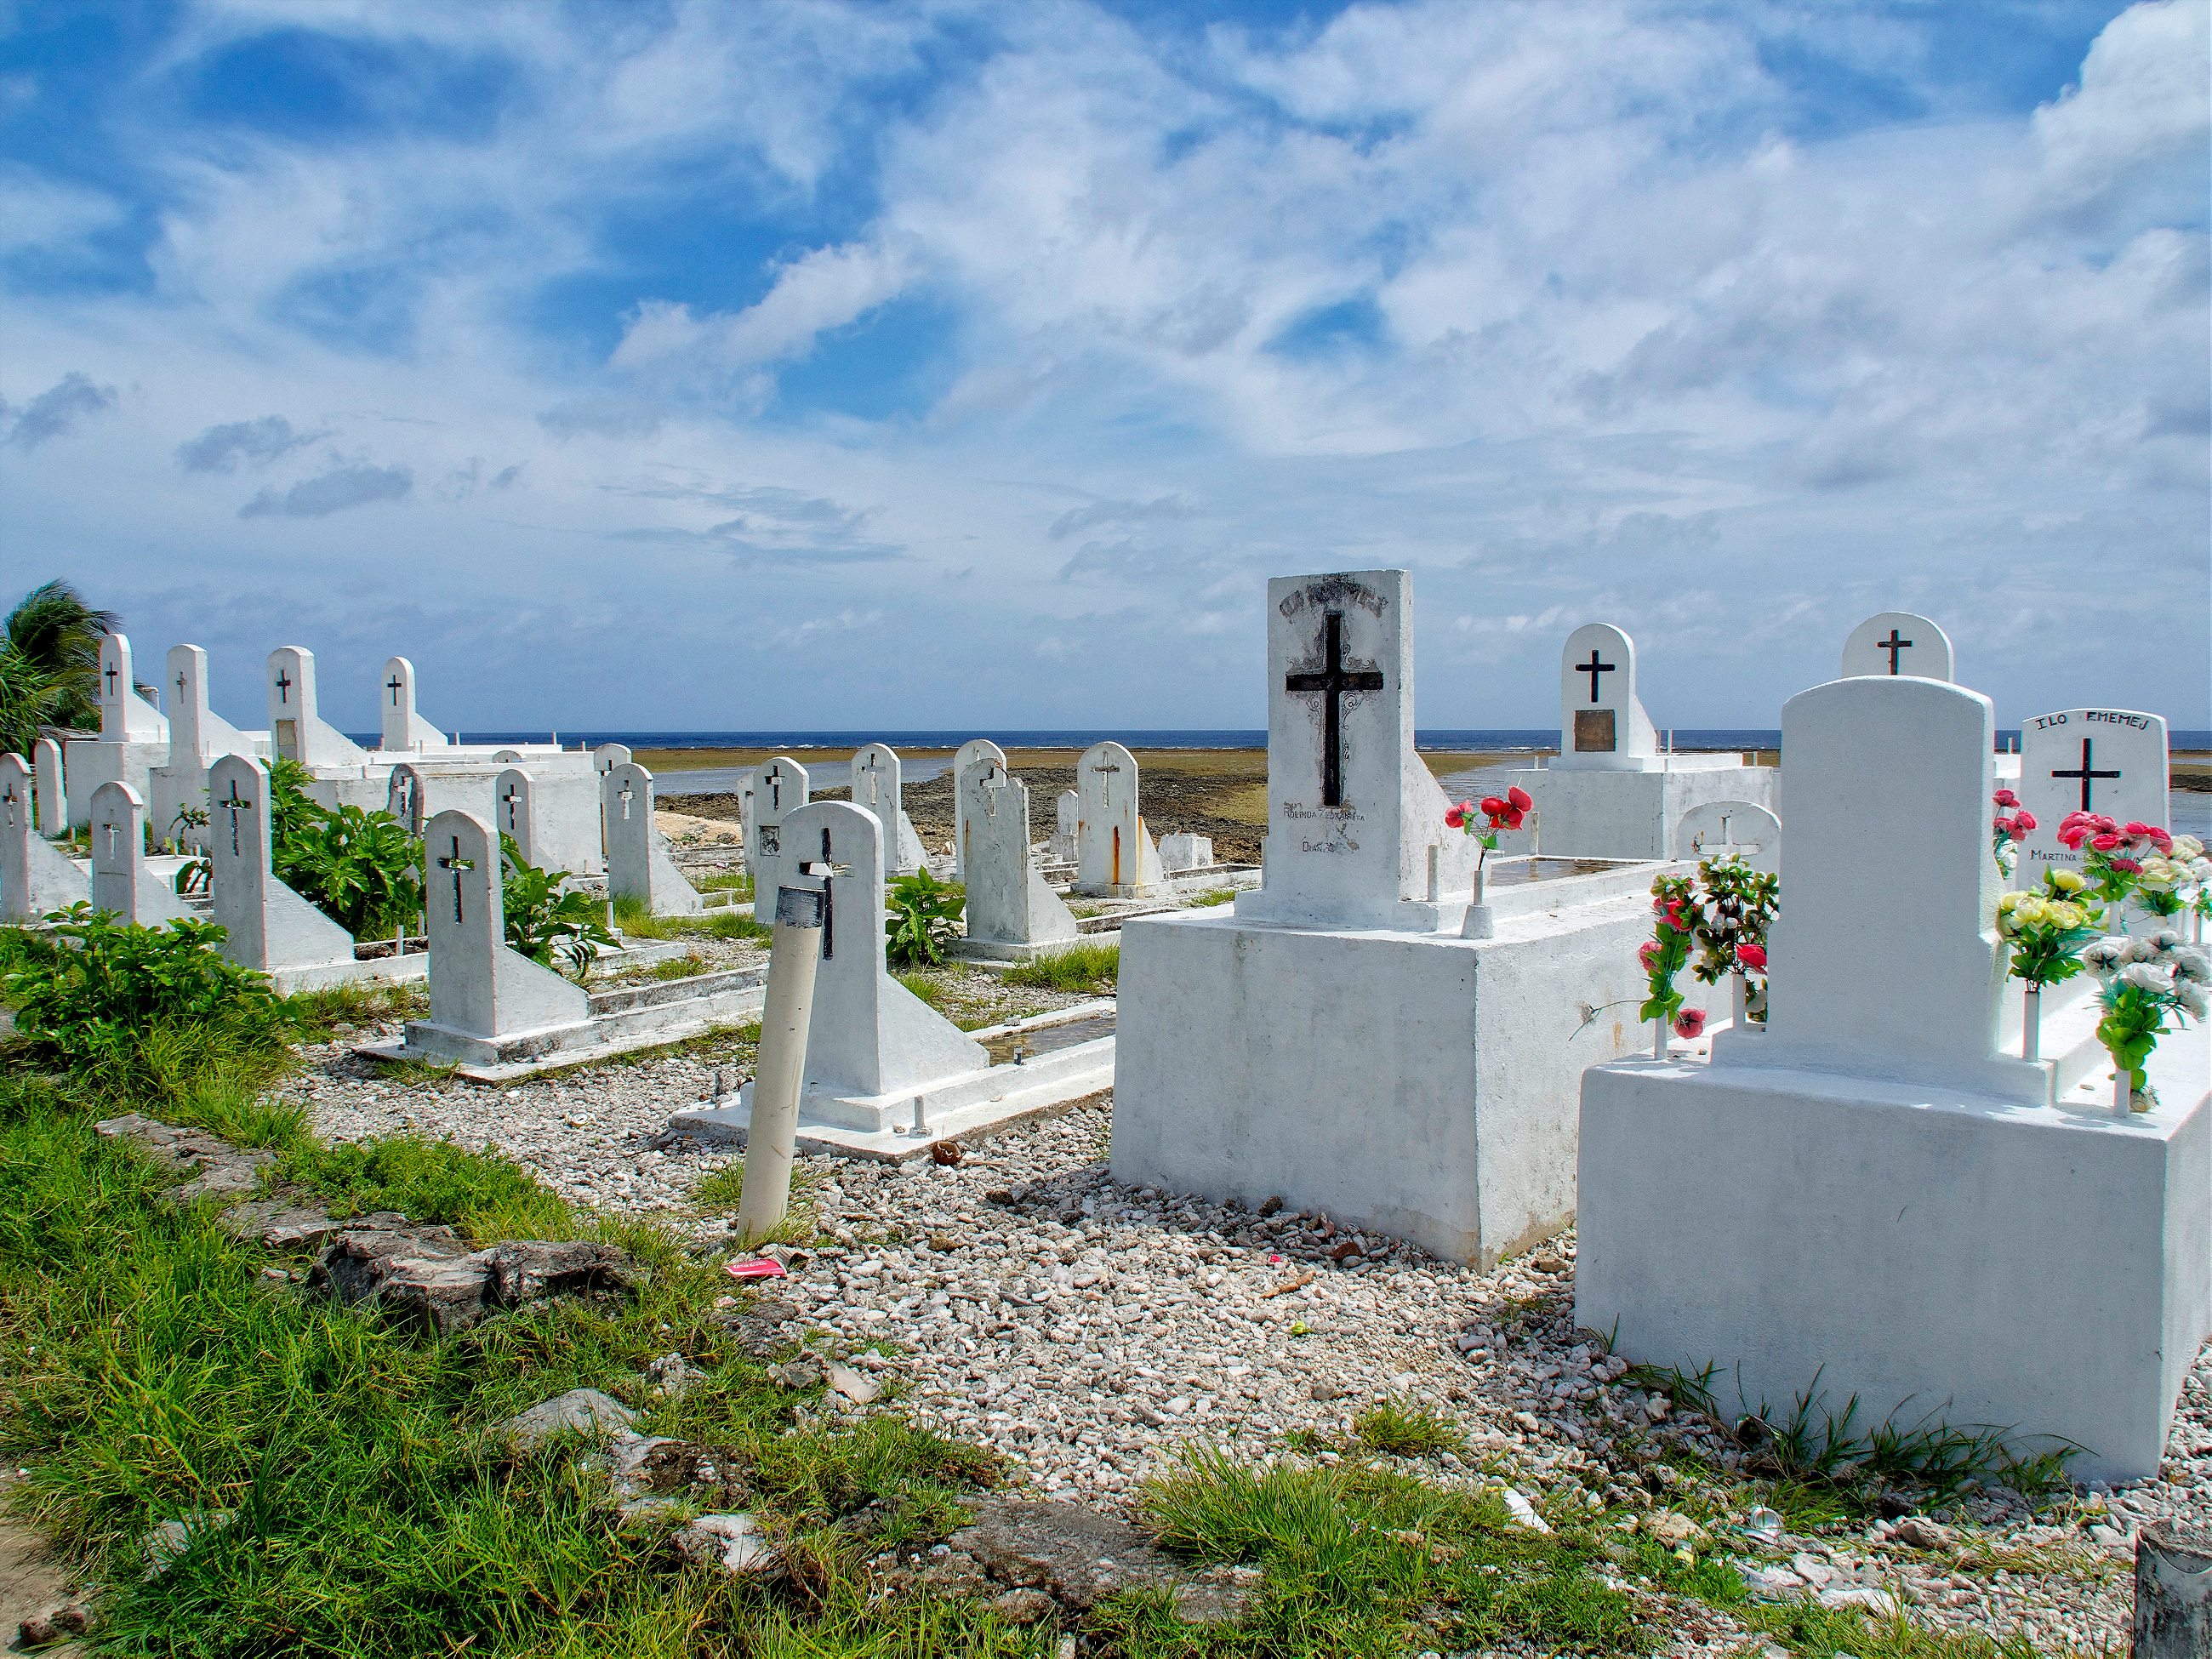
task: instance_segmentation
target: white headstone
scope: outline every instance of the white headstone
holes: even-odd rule
[[[170,715],[173,766],[196,762],[203,770],[222,754],[255,756],[258,748],[252,735],[235,728],[211,710],[208,684],[207,652],[194,644],[173,646],[167,654],[166,674],[172,697]]]
[[[583,988],[513,951],[505,945],[500,854],[493,831],[482,819],[460,810],[447,810],[432,817],[426,832],[426,927],[430,945],[430,1019],[410,1026],[409,1042],[433,1048],[438,1029],[475,1038],[493,1039],[580,1024],[590,1018],[590,1001]]]
[[[969,767],[985,758],[1005,769],[1007,759],[1000,745],[988,739],[977,738],[966,741],[957,750],[952,761],[952,775],[955,781],[955,812],[952,868],[956,878],[960,878],[965,868],[965,835],[961,811],[957,781]]]
[[[2056,838],[2059,824],[2070,813],[2080,810],[2169,830],[2170,788],[2167,722],[2160,715],[2112,708],[2081,708],[2057,712],[2023,721],[2017,795],[2037,824],[2022,842],[2013,884],[2022,888],[2039,884],[2046,869],[2081,867],[2083,854],[2062,846]]]
[[[1269,826],[1262,886],[1237,897],[1237,916],[1305,927],[1393,927],[1431,932],[1443,924],[1443,901],[1470,895],[1477,850],[1471,838],[1444,825],[1450,802],[1415,750],[1410,575],[1402,570],[1377,570],[1273,579],[1268,585]]]
[[[422,836],[429,815],[428,792],[423,774],[410,763],[402,763],[393,766],[389,775],[386,810],[410,836]]]
[[[753,834],[746,847],[746,860],[753,872],[756,918],[764,924],[773,925],[781,864],[781,825],[786,817],[808,803],[810,785],[806,769],[787,757],[777,756],[754,771]]]
[[[1770,934],[1769,1015],[1762,1038],[1715,1048],[1715,1060],[1858,1074],[2040,1101],[2048,1087],[2042,1070],[1999,1055],[1996,1036],[2006,958],[1994,927],[1999,876],[1989,849],[1995,722],[1989,698],[1933,678],[1870,677],[1841,678],[1797,695],[1783,709],[1783,797],[1791,807],[1789,889]]]
[[[1947,682],[1954,679],[1953,645],[1943,629],[1927,617],[1911,613],[1885,611],[1860,623],[1848,637],[1843,652],[1841,671],[1843,677],[1919,678]]]
[[[607,878],[611,899],[636,899],[653,915],[690,915],[702,908],[702,897],[676,866],[653,821],[654,787],[651,772],[633,762],[615,766],[603,781],[603,813],[606,829]]]
[[[779,820],[782,860],[790,880],[825,887],[829,895],[806,1058],[805,1090],[811,1095],[870,1097],[912,1089],[988,1066],[988,1051],[890,976],[886,968],[880,825],[872,815],[845,802],[824,801],[798,806]]]
[[[1553,765],[1563,770],[1650,770],[1656,763],[1659,752],[1656,730],[1638,695],[1635,646],[1624,629],[1602,623],[1582,626],[1569,635],[1562,652],[1560,751]]]
[[[500,774],[495,782],[495,823],[498,833],[514,840],[524,861],[542,868],[535,847],[532,778],[528,771],[519,767],[509,767]]]
[[[1031,854],[1028,790],[1020,780],[1008,774],[1001,763],[982,756],[959,775],[957,790],[967,830],[966,918],[968,938],[982,944],[1024,945],[1077,938],[1079,931],[1077,920],[1036,870]]]
[[[83,872],[33,826],[30,769],[19,755],[0,752],[0,922],[29,922],[88,898],[88,886]]]
[[[101,742],[159,743],[167,739],[169,725],[160,711],[137,691],[133,672],[131,647],[126,635],[114,632],[103,636],[99,653],[99,698]]]
[[[145,808],[143,798],[130,785],[112,781],[100,787],[93,794],[89,830],[92,851],[91,902],[94,909],[112,912],[125,922],[155,927],[186,916],[189,911],[172,887],[149,872],[144,842]]]
[[[1779,874],[1783,830],[1778,817],[1766,807],[1747,801],[1725,800],[1703,803],[1684,813],[1677,824],[1674,858],[1688,861],[1734,855],[1760,873]]]
[[[51,738],[41,737],[33,743],[31,764],[36,788],[36,830],[44,836],[57,837],[67,830],[68,812],[64,787],[63,751],[60,744]]]
[[[389,752],[435,750],[451,747],[449,740],[434,726],[422,718],[416,709],[416,672],[410,659],[396,655],[386,661],[380,692],[381,715],[381,750]]]
[[[282,647],[270,653],[266,665],[272,750],[276,757],[295,760],[312,768],[362,764],[367,758],[366,752],[319,716],[313,654],[304,647]]]
[[[356,959],[351,935],[275,875],[268,774],[258,760],[227,754],[216,759],[209,770],[210,822],[206,839],[214,921],[227,929],[222,954],[241,966],[266,972],[349,964]]]
[[[615,743],[609,743],[599,745],[592,750],[595,769],[603,776],[615,766],[630,762],[634,755],[629,746]]]
[[[1158,884],[1164,878],[1158,850],[1145,826],[1140,810],[1139,766],[1133,754],[1124,746],[1110,740],[1097,744],[1084,753],[1078,764],[1078,837],[1076,890],[1087,894],[1132,896]]]
[[[1077,827],[1079,817],[1079,799],[1076,791],[1069,789],[1060,792],[1055,799],[1055,827],[1050,847],[1051,856],[1057,861],[1073,862],[1077,854]]]
[[[902,765],[897,755],[884,744],[871,743],[854,754],[850,765],[852,801],[874,814],[884,829],[887,877],[911,874],[923,867],[926,857],[920,839],[902,810]]]
[[[1162,837],[1159,843],[1159,854],[1164,870],[1171,874],[1211,867],[1215,861],[1211,837],[1182,832]]]

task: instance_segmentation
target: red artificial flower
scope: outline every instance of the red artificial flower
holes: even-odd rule
[[[2021,804],[2015,793],[2008,788],[1999,788],[1994,793],[1994,803],[1997,805],[2008,808],[2016,807]]]
[[[2108,853],[2125,843],[2123,836],[2110,831],[2096,833],[2090,840],[2090,846],[2095,850]]]
[[[2016,813],[2013,820],[2013,833],[2016,839],[2038,828],[2038,820],[2028,811],[2023,809]]]
[[[1524,817],[1523,809],[1510,808],[1504,816],[1504,827],[1516,830],[1522,827]]]
[[[1517,811],[1524,813],[1533,808],[1534,805],[1532,796],[1518,786],[1509,787],[1507,800],[1510,805]]]
[[[2139,862],[2130,858],[2122,857],[2114,857],[2109,860],[2110,866],[2113,870],[2131,873],[2140,872],[2142,866]]]
[[[1993,828],[1998,834],[2009,836],[2012,832],[2012,820],[2003,813],[1999,813],[1993,817]]]
[[[1444,820],[1448,828],[1462,829],[1466,823],[1469,810],[1468,804],[1462,803],[1449,809]]]
[[[2123,833],[2131,838],[2154,836],[2160,833],[2155,827],[2140,821],[2131,821],[2122,827]]]
[[[2087,836],[2088,832],[2086,826],[2069,822],[2057,831],[2057,838],[2061,844],[2070,849],[2078,850]]]
[[[1767,966],[1767,954],[1763,946],[1754,943],[1745,943],[1738,947],[1736,953],[1737,960],[1740,964],[1754,971],[1764,971]]]
[[[1677,1035],[1686,1039],[1694,1039],[1702,1034],[1706,1018],[1705,1012],[1700,1008],[1686,1007],[1678,1012],[1672,1027]]]
[[[1638,951],[1639,961],[1647,973],[1653,970],[1660,946],[1656,939],[1644,943]]]
[[[1486,816],[1494,818],[1501,817],[1505,810],[1505,803],[1497,796],[1485,797],[1480,804],[1481,811]]]

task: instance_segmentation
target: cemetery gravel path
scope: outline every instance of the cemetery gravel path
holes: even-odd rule
[[[1286,1212],[1268,1217],[1113,1184],[1103,1164],[1111,1103],[1100,1100],[975,1146],[960,1167],[805,1159],[821,1242],[794,1255],[793,1272],[757,1308],[782,1312],[791,1340],[811,1337],[893,1382],[896,1406],[926,1425],[1000,1450],[1031,1490],[1119,1509],[1185,1445],[1221,1445],[1266,1455],[1300,1431],[1347,1445],[1354,1413],[1382,1395],[1418,1401],[1462,1425],[1468,1452],[1405,1468],[1430,1480],[1496,1487],[1501,1476],[1555,1516],[1577,1504],[1670,1527],[1676,1512],[1740,1518],[1753,1500],[1724,1474],[1703,1486],[1658,1460],[1668,1443],[1686,1444],[1723,1468],[1742,1464],[1711,1425],[1627,1384],[1613,1361],[1572,1330],[1572,1236],[1565,1235],[1485,1275]],[[1700,1542],[1784,1577],[1785,1593],[1843,1601],[1873,1591],[1899,1596],[1917,1623],[2026,1637],[2045,1652],[2125,1643],[2133,1527],[2154,1517],[2212,1520],[2212,1349],[2191,1375],[2161,1479],[2030,1516],[2009,1494],[1980,1494],[1926,1532],[1887,1521],[1759,1544],[1723,1525]],[[711,1092],[715,1060],[694,1053],[592,1070],[499,1092],[358,1074],[336,1048],[312,1052],[302,1088],[321,1133],[343,1139],[411,1129],[506,1152],[573,1201],[650,1214],[710,1245],[728,1239],[726,1219],[693,1211],[686,1194],[731,1154],[665,1136],[669,1115]],[[1758,1645],[1726,1612],[1638,1591],[1647,1620],[1681,1653]]]

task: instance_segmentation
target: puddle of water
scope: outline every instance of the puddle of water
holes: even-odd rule
[[[1602,872],[1620,867],[1620,861],[1600,859],[1539,856],[1508,859],[1492,864],[1486,872],[1486,884],[1492,889],[1510,884],[1531,884]]]
[[[1112,1035],[1115,1028],[1115,1014],[1107,1012],[990,1038],[984,1042],[992,1065],[1011,1062],[1018,1044],[1026,1057],[1032,1058]]]

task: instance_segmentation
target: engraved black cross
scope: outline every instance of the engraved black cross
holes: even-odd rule
[[[1322,805],[1332,807],[1341,804],[1340,700],[1346,691],[1380,690],[1384,687],[1384,677],[1378,670],[1346,670],[1342,659],[1342,612],[1328,611],[1324,617],[1322,668],[1318,672],[1293,672],[1285,677],[1285,690],[1291,694],[1318,695],[1322,698],[1323,729],[1322,750]]]
[[[1617,665],[1601,663],[1599,650],[1593,647],[1589,663],[1576,665],[1573,672],[1589,675],[1589,702],[1594,706],[1600,702],[1600,676],[1605,672],[1615,672]]]
[[[108,696],[112,699],[116,696],[116,682],[118,677],[118,671],[111,664],[103,672],[107,682]]]
[[[821,858],[818,861],[801,861],[798,870],[802,876],[818,877],[823,880],[823,930],[822,957],[825,961],[834,957],[834,889],[836,878],[852,874],[855,866],[834,862],[831,830],[826,825],[820,830]]]
[[[294,683],[285,671],[280,669],[280,672],[275,682],[280,694],[280,703],[289,702],[289,690]]]
[[[1889,653],[1889,674],[1893,677],[1900,675],[1899,656],[1902,650],[1914,647],[1915,641],[1900,638],[1898,629],[1893,624],[1887,639],[1874,642],[1875,648],[1886,650]]]
[[[769,785],[772,807],[781,811],[781,788],[784,780],[779,766],[772,766],[763,776],[763,781]]]
[[[458,839],[456,836],[452,837],[449,854],[437,860],[438,867],[452,872],[453,890],[453,920],[458,924],[463,921],[463,907],[461,872],[474,870],[476,866],[472,860],[463,858],[459,853]]]
[[[392,701],[393,708],[398,708],[400,700],[400,693],[404,688],[404,681],[395,672],[393,676],[386,684],[387,690],[392,693]]]
[[[2086,811],[2091,809],[2094,779],[2116,779],[2123,775],[2119,769],[2095,769],[2093,760],[2093,739],[2085,737],[2082,740],[2082,750],[2080,768],[2076,769],[2053,769],[2050,775],[2052,778],[2079,779],[2081,785],[2081,810]]]
[[[229,797],[215,804],[228,810],[229,814],[234,856],[240,855],[241,843],[239,813],[243,810],[250,810],[254,802],[240,795],[236,781],[234,777],[229,783]]]

